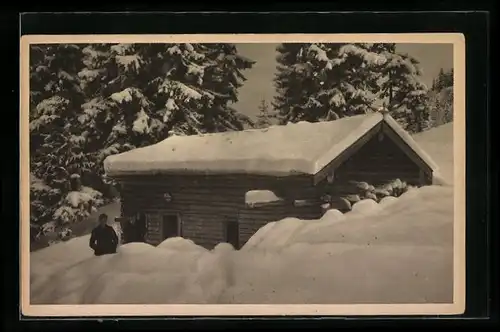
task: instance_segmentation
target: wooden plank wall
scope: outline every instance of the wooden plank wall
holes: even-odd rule
[[[200,245],[210,249],[219,243],[225,241],[225,222],[229,220],[238,220],[241,211],[246,209],[244,197],[247,190],[272,190],[285,197],[284,207],[269,207],[259,213],[257,224],[266,221],[272,221],[276,218],[282,219],[287,213],[291,216],[304,217],[318,216],[315,207],[293,208],[293,199],[298,198],[304,199],[316,193],[310,177],[300,176],[292,176],[284,178],[246,175],[212,175],[208,176],[198,175],[186,175],[184,176],[143,176],[129,177],[120,180],[123,184],[121,193],[124,216],[132,216],[139,210],[153,216],[148,223],[149,229],[147,236],[148,242],[155,245],[163,241],[161,229],[161,219],[163,214],[174,213],[179,213],[182,221],[182,236]],[[165,193],[172,195],[172,202],[167,202],[164,198]]]
[[[397,178],[410,184],[416,186],[420,185],[420,169],[390,138],[384,137],[380,142],[378,136],[374,136],[371,140],[356,153],[352,156],[335,171],[336,186],[338,190],[342,190],[344,183],[351,180],[358,181],[365,181],[375,186],[384,184]]]

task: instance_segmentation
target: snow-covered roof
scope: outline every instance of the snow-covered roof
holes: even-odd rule
[[[156,144],[107,157],[104,162],[105,172],[109,177],[138,174],[151,174],[181,172],[232,173],[248,173],[270,175],[315,174],[337,157],[347,148],[385,118],[380,112],[370,114],[347,117],[333,121],[312,123],[304,122],[271,127],[264,129],[253,129],[211,134],[184,136],[172,136]],[[410,135],[400,128],[391,117],[387,115],[387,122],[422,158],[430,166],[434,165],[428,156],[419,148]]]

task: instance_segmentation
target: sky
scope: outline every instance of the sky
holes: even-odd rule
[[[275,91],[273,84],[273,80],[276,70],[276,48],[278,44],[270,43],[261,43],[257,44],[236,44],[239,53],[257,62],[253,68],[244,72],[247,79],[244,85],[239,91],[239,101],[233,106],[239,111],[253,118],[258,112],[258,105],[261,99],[265,99],[271,101],[274,95]],[[397,51],[409,54],[417,59],[420,63],[423,73],[422,78],[425,84],[429,86],[432,85],[432,81],[438,74],[441,67],[445,70],[453,68],[453,44],[396,44]]]

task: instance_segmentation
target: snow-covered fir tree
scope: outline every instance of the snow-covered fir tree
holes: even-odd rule
[[[49,185],[60,188],[66,185],[72,170],[73,164],[81,163],[81,160],[74,160],[80,146],[78,140],[75,135],[78,131],[75,120],[85,97],[79,85],[77,74],[83,66],[81,62],[81,49],[79,45],[63,44],[59,45],[48,45],[32,46],[30,54],[30,146],[32,161],[32,168],[35,174]]]
[[[256,129],[257,128],[266,128],[272,125],[273,114],[271,112],[269,103],[264,99],[262,99],[259,104],[258,109],[259,113],[257,115],[257,120],[255,124]]]
[[[442,68],[437,76],[433,81],[433,85],[429,92],[429,102],[431,111],[432,125],[437,126],[453,121],[453,103],[454,99],[453,88],[453,68],[445,72]]]
[[[396,44],[374,44],[374,48],[383,56],[388,60],[381,67],[381,90],[380,97],[384,100],[389,111],[394,118],[407,130],[411,132],[420,132],[430,127],[430,110],[428,106],[428,90],[421,78],[422,72],[418,61],[407,54],[396,52]]]
[[[277,111],[278,118],[281,124],[298,121],[305,116],[303,109],[307,101],[307,96],[312,94],[314,89],[308,77],[309,73],[308,67],[304,62],[302,58],[303,50],[309,44],[291,43],[281,44],[276,49],[279,54],[276,58],[277,62],[277,73],[274,81],[277,92],[273,102],[273,106]]]
[[[187,44],[100,44],[72,45],[64,44],[33,47],[31,51],[31,106],[30,113],[32,174],[48,189],[57,191],[56,204],[50,208],[43,222],[49,220],[67,223],[81,219],[97,202],[101,202],[107,186],[103,177],[102,161],[108,156],[134,148],[155,143],[171,135],[184,135],[242,129],[253,121],[232,108],[231,104],[238,100],[238,90],[246,80],[241,71],[252,67],[254,62],[238,54],[234,44]],[[36,198],[37,209],[44,205]],[[69,208],[77,206],[79,213]],[[38,185],[37,197],[42,186]]]
[[[420,131],[428,126],[428,113],[426,96],[427,90],[418,77],[422,74],[416,60],[407,55],[396,52],[395,44],[380,43],[376,44],[361,43],[347,44],[330,44],[314,43],[312,44],[282,44],[278,46],[278,72],[275,78],[277,94],[273,104],[278,111],[281,123],[294,122],[303,120],[312,122],[333,120],[347,116],[369,113],[378,108],[381,100],[385,102],[392,113],[405,128],[411,131]]]
[[[437,77],[433,80],[433,83],[431,89],[435,91],[440,91],[445,88],[454,86],[453,85],[453,80],[454,82],[453,75],[454,77],[453,70],[454,69],[452,69],[445,71],[442,67],[439,72]]]
[[[377,90],[378,66],[386,60],[376,53],[371,51],[369,44],[329,44],[316,43],[312,44],[281,44],[277,49],[279,53],[277,58],[278,64],[278,72],[275,79],[275,83],[278,93],[274,102],[274,107],[278,110],[281,123],[303,121],[327,121],[372,111]]]
[[[88,157],[84,152],[84,140],[82,136],[82,129],[77,120],[81,106],[85,99],[84,93],[80,87],[77,74],[83,68],[82,57],[82,45],[62,44],[33,46],[30,51],[30,163],[33,181],[31,183],[31,202],[32,222],[39,225],[47,222],[51,223],[51,230],[57,230],[74,219],[83,218],[88,215],[89,209],[84,209],[81,201],[68,202],[67,197],[72,191],[70,183],[72,176],[79,176],[84,173],[91,170]],[[75,192],[74,197],[80,194]]]

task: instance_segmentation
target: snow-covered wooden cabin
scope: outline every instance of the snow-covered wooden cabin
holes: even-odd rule
[[[355,194],[359,187],[352,184],[365,182],[374,189],[396,179],[414,186],[430,185],[437,167],[406,131],[391,117],[382,112],[339,119],[335,121],[312,123],[302,122],[282,126],[233,132],[187,136],[172,136],[154,145],[111,156],[104,161],[105,173],[121,183],[122,218],[128,218],[141,211],[147,215],[147,242],[156,246],[168,237],[181,236],[210,249],[220,242],[230,242],[236,247],[241,247],[257,230],[268,222],[290,217],[313,219],[321,217],[325,210],[325,197],[330,208],[345,209],[346,195]]]

